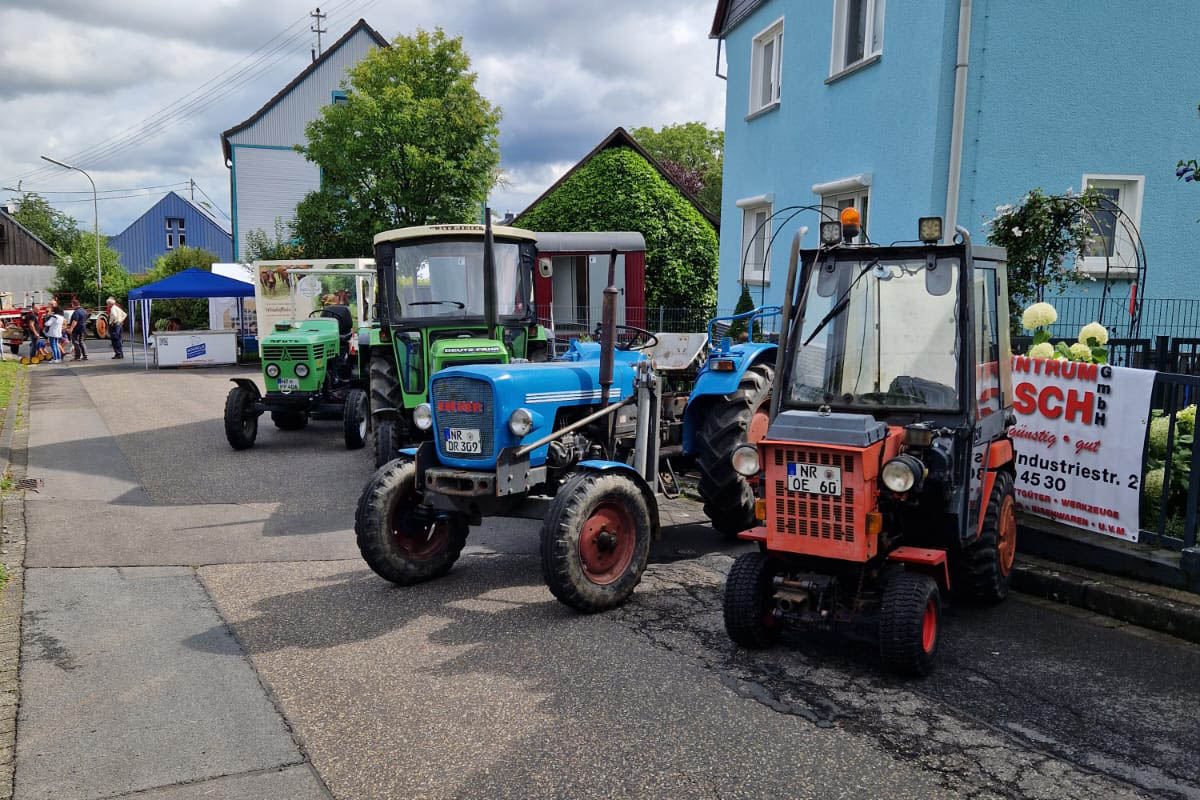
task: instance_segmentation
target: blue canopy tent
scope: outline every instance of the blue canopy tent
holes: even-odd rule
[[[154,299],[173,299],[238,298],[239,320],[244,320],[243,299],[255,295],[255,288],[253,284],[197,268],[190,268],[153,283],[142,286],[130,291],[128,298],[131,307],[136,303],[140,303],[140,315],[142,326],[143,352],[148,370],[148,335],[151,304]],[[239,331],[238,344],[239,352],[243,346],[244,331]]]

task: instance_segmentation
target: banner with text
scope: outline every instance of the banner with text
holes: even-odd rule
[[[1018,423],[1011,430],[1017,461],[1016,499],[1019,506],[1032,513],[1095,532],[1130,541],[1138,541],[1142,459],[1154,371],[1058,360],[1013,356],[1014,409]]]

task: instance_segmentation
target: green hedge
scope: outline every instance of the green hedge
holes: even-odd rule
[[[537,231],[639,231],[646,239],[646,306],[704,309],[707,314],[715,307],[718,260],[718,239],[716,231],[700,212],[636,152],[628,148],[614,148],[600,152],[571,175],[562,185],[516,220],[518,226]]]

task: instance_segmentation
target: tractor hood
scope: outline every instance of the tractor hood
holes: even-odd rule
[[[292,344],[302,345],[330,341],[336,342],[338,337],[338,328],[336,319],[307,319],[295,327],[291,327],[285,330],[274,328],[262,339],[263,343],[287,345]]]
[[[468,361],[473,363],[486,362],[500,362],[507,361],[507,350],[497,341],[484,337],[460,337],[435,340],[431,346],[431,355],[436,363],[459,361]]]
[[[596,347],[596,358],[567,361],[451,367],[438,372],[431,381],[430,402],[433,411],[434,433],[442,463],[459,468],[488,469],[495,467],[497,455],[501,449],[534,441],[551,432],[559,408],[580,406],[598,406],[601,398],[598,351]],[[618,352],[614,365],[614,380],[609,399],[614,402],[630,397],[634,390],[635,363],[645,357],[638,353]],[[524,437],[516,437],[508,428],[509,417],[518,408],[529,409],[535,422],[532,431]],[[480,443],[479,453],[452,452],[447,442],[460,436],[473,441],[478,434]],[[541,447],[530,454],[531,466],[544,464],[547,447]]]

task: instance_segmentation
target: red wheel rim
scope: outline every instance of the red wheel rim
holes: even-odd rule
[[[766,407],[760,407],[754,414],[751,419],[747,432],[747,442],[751,444],[756,444],[765,437],[769,423],[769,415]]]
[[[389,518],[389,526],[393,539],[406,556],[415,560],[426,558],[442,549],[449,537],[449,521],[441,520],[433,523],[413,519],[409,508],[402,502],[403,498],[397,498],[393,505]]]
[[[923,615],[922,626],[922,644],[924,652],[928,653],[932,652],[936,643],[937,635],[937,613],[934,601],[932,597],[927,604]]]
[[[1004,497],[1001,507],[998,521],[997,544],[999,567],[1002,574],[1007,576],[1011,570],[1015,558],[1016,536],[1015,504],[1011,495]]]
[[[604,585],[613,583],[625,573],[633,559],[636,539],[636,528],[631,513],[621,504],[606,501],[599,504],[582,526],[579,538],[579,554],[584,574],[593,584]]]

